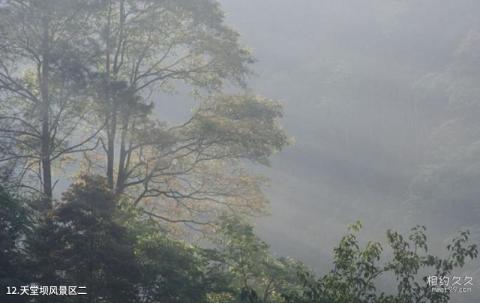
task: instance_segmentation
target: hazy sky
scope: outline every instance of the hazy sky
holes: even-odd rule
[[[480,170],[480,153],[472,152],[472,147],[480,138],[480,121],[465,121],[466,106],[452,111],[453,90],[449,82],[440,82],[457,62],[455,56],[470,33],[480,30],[480,1],[398,0],[359,1],[275,0],[221,0],[227,22],[241,33],[242,40],[253,52],[258,61],[255,65],[257,75],[251,79],[250,85],[259,93],[282,101],[285,107],[284,127],[296,140],[295,144],[275,157],[272,168],[261,170],[273,180],[268,190],[271,200],[272,216],[259,220],[258,229],[277,254],[295,256],[320,270],[330,269],[332,247],[345,231],[347,225],[358,219],[365,224],[364,238],[383,240],[386,229],[391,228],[404,231],[416,224],[426,225],[436,247],[445,244],[443,240],[463,226],[477,228]],[[480,295],[480,277],[477,277],[477,295]],[[469,302],[465,296],[452,302]],[[479,263],[467,270],[475,273]],[[480,47],[471,53],[480,53]]]

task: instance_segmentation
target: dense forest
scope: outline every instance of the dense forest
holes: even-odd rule
[[[295,303],[357,303],[449,302],[450,292],[435,291],[429,278],[450,276],[478,254],[477,246],[471,241],[469,230],[462,231],[447,244],[444,251],[434,255],[429,252],[426,227],[414,226],[406,236],[392,230],[385,231],[385,239],[360,240],[362,224],[357,222],[345,227],[346,233],[333,248],[332,270],[319,273],[300,261],[272,253],[268,244],[255,234],[252,219],[267,214],[269,201],[264,191],[269,180],[254,171],[256,166],[270,166],[270,158],[294,142],[281,125],[282,106],[279,101],[257,94],[250,85],[250,76],[254,74],[255,57],[240,41],[240,35],[225,23],[223,10],[215,0],[0,0],[0,270],[1,302],[89,302]],[[167,121],[169,101],[180,91],[196,102],[186,120],[176,124]],[[389,292],[376,285],[387,276],[394,284]],[[86,294],[77,294],[80,286]]]

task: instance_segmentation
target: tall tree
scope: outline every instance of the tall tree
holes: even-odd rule
[[[51,199],[54,182],[52,171],[54,161],[65,159],[66,155],[76,151],[94,136],[79,135],[75,132],[86,113],[87,106],[80,104],[88,98],[77,98],[86,87],[86,70],[88,66],[88,57],[84,51],[90,47],[86,34],[89,24],[90,1],[59,0],[37,1],[23,0],[19,1],[7,0],[0,3],[0,34],[3,38],[0,42],[0,95],[3,99],[0,108],[0,134],[3,146],[0,157],[2,164],[13,164],[10,175],[16,172],[20,184],[36,189],[36,183],[40,185],[41,191],[47,199]],[[23,182],[27,177],[39,177],[35,181]]]
[[[35,188],[35,184],[22,180],[36,178],[44,195],[51,200],[55,183],[51,176],[55,167],[75,171],[77,165],[66,168],[65,160],[80,160],[79,156],[71,158],[74,152],[83,152],[85,172],[105,173],[109,187],[118,196],[128,197],[134,205],[142,206],[150,215],[168,222],[207,225],[219,211],[233,210],[251,214],[264,209],[266,202],[261,189],[264,179],[249,174],[242,164],[244,159],[263,164],[268,164],[268,157],[285,146],[289,140],[277,123],[283,112],[278,102],[254,95],[246,90],[246,78],[251,72],[249,66],[253,61],[248,51],[240,45],[237,33],[225,25],[218,3],[212,0],[157,1],[153,0],[132,1],[126,0],[90,1],[69,0],[27,1],[11,1],[2,2],[0,28],[4,37],[0,47],[0,92],[5,100],[0,107],[0,133],[3,142],[0,161],[5,164],[1,173],[7,177],[16,173],[21,185]],[[166,98],[178,86],[190,90],[200,102],[190,119],[179,125],[170,125],[159,119],[157,114],[164,109],[155,107],[157,98]],[[227,89],[235,94],[224,94]]]
[[[165,221],[199,224],[206,223],[216,211],[215,206],[249,212],[263,208],[266,200],[261,192],[261,178],[251,176],[239,166],[241,158],[264,163],[270,155],[287,144],[288,138],[277,123],[282,111],[278,102],[241,92],[235,95],[224,95],[221,90],[227,86],[236,90],[244,88],[246,78],[250,73],[249,64],[253,61],[248,51],[239,45],[237,33],[224,24],[223,15],[217,2],[212,0],[152,1],[110,0],[96,16],[98,32],[95,36],[100,54],[97,58],[97,89],[98,95],[97,112],[98,124],[106,126],[101,138],[103,148],[87,155],[87,169],[105,172],[109,186],[118,195],[128,196],[135,205],[141,205],[152,215]],[[189,89],[202,101],[190,119],[183,124],[171,126],[157,118],[166,109],[154,107],[157,99],[166,97],[178,86]],[[104,155],[105,166],[95,160]]]
[[[195,1],[151,1],[108,0],[103,10],[97,14],[98,44],[101,54],[98,59],[100,83],[100,90],[103,97],[103,106],[100,118],[106,122],[106,172],[110,187],[115,188],[114,166],[116,149],[120,149],[118,173],[122,174],[125,158],[125,138],[131,127],[138,107],[132,106],[140,101],[135,95],[146,96],[148,90],[165,89],[176,80],[184,81],[199,87],[218,88],[224,80],[230,78],[240,83],[248,71],[245,64],[251,61],[247,51],[239,47],[236,33],[222,24],[223,17],[217,3],[209,0]],[[118,131],[121,133],[120,148],[116,147]],[[120,191],[123,180],[120,176]]]

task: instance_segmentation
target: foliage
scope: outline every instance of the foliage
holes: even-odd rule
[[[146,216],[141,212],[126,204],[122,207],[124,212],[123,221],[128,230],[131,237],[135,239],[135,257],[141,273],[138,283],[140,301],[145,303],[154,302],[164,302],[168,303],[181,302],[206,302],[210,293],[221,291],[228,287],[228,279],[212,264],[214,257],[211,251],[187,244],[181,241],[170,238],[156,221]]]
[[[210,248],[205,248],[175,239],[153,218],[126,201],[118,201],[103,176],[82,176],[64,193],[62,202],[48,214],[39,213],[39,218],[35,224],[30,223],[29,214],[34,214],[6,191],[2,189],[2,225],[7,233],[1,233],[2,257],[2,283],[38,283],[44,285],[86,285],[91,302],[134,302],[151,303],[155,302],[178,303],[182,302],[215,303],[329,303],[367,303],[449,302],[449,293],[433,292],[424,275],[448,276],[478,255],[477,246],[469,242],[469,232],[462,232],[447,247],[448,256],[442,258],[428,253],[425,227],[414,227],[406,238],[395,231],[387,231],[388,255],[383,255],[383,246],[377,242],[369,242],[363,247],[357,237],[362,225],[358,222],[349,227],[349,231],[334,249],[334,269],[320,278],[300,262],[272,255],[267,244],[255,235],[253,227],[238,217],[223,215],[215,229],[215,235],[210,235]],[[386,276],[392,276],[397,290],[390,293],[378,288],[378,282]],[[81,297],[37,297],[34,302],[77,302]],[[28,265],[29,277],[22,272]]]
[[[219,248],[219,253],[225,269],[232,277],[232,286],[234,290],[232,293],[233,302],[283,302],[281,294],[289,289],[300,286],[296,273],[301,270],[305,269],[301,263],[287,258],[278,258],[270,254],[268,245],[254,234],[252,226],[235,217],[231,218],[223,217],[221,225],[218,231],[218,238],[216,242]]]
[[[469,243],[469,232],[462,232],[446,247],[449,254],[446,258],[442,258],[428,254],[425,227],[419,226],[412,228],[407,238],[394,231],[387,231],[387,238],[389,246],[393,252],[393,258],[381,264],[383,249],[379,242],[368,242],[364,248],[360,247],[356,234],[361,229],[361,223],[356,223],[350,227],[350,232],[342,238],[339,245],[334,249],[334,261],[335,269],[323,277],[317,279],[308,271],[299,272],[299,276],[305,287],[299,292],[292,292],[285,294],[286,301],[291,303],[314,302],[331,302],[340,303],[355,302],[359,303],[368,302],[380,303],[435,302],[448,302],[450,297],[449,292],[433,292],[424,274],[440,277],[449,276],[455,268],[460,268],[464,266],[466,259],[473,259],[478,256],[477,245]],[[387,274],[393,274],[396,281],[397,294],[387,294],[377,289],[376,282]]]
[[[32,271],[35,282],[44,285],[75,285],[86,286],[92,302],[96,302],[102,298],[110,302],[135,302],[137,294],[136,284],[140,276],[140,272],[135,260],[133,239],[129,237],[126,228],[116,221],[116,203],[113,195],[107,188],[104,177],[86,176],[71,186],[63,195],[63,203],[56,208],[44,219],[28,242],[28,249],[32,258]]]
[[[28,276],[24,260],[25,255],[22,248],[21,243],[30,230],[31,222],[28,209],[25,205],[21,203],[19,198],[13,195],[4,187],[0,185],[0,285],[16,285],[25,282]],[[0,295],[3,296],[3,290]]]

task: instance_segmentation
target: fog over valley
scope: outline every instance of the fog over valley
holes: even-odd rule
[[[480,302],[480,112],[480,0],[75,0],[0,0],[0,302],[47,303],[410,303]],[[79,294],[65,285],[82,286],[86,293]]]
[[[445,240],[464,226],[477,231],[480,191],[478,184],[480,174],[478,142],[479,118],[470,120],[465,116],[478,112],[478,98],[463,78],[472,77],[470,81],[478,81],[480,62],[479,1],[294,1],[225,1],[221,3],[225,8],[228,23],[238,28],[244,42],[251,47],[258,61],[255,70],[258,74],[249,82],[262,94],[280,99],[284,105],[283,127],[295,138],[295,144],[275,156],[271,167],[264,171],[272,179],[268,191],[271,202],[271,216],[257,220],[260,232],[277,253],[298,257],[317,269],[326,270],[330,268],[331,248],[345,231],[345,226],[358,220],[363,222],[367,239],[384,239],[385,229],[406,230],[417,224],[425,225],[435,247],[444,246]],[[458,77],[458,82],[447,80],[453,69]],[[478,263],[467,270],[477,273]],[[476,74],[465,69],[476,69]]]

